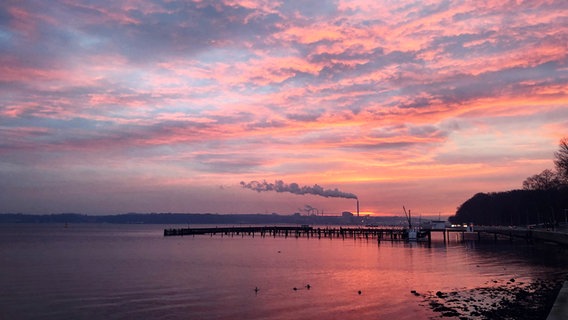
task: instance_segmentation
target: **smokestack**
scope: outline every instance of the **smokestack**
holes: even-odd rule
[[[357,200],[357,217],[359,217],[359,200]]]
[[[260,182],[256,181],[252,181],[248,183],[241,181],[240,183],[242,187],[259,192],[269,191],[282,192],[286,192],[300,195],[304,195],[308,194],[326,197],[353,199],[357,199],[356,195],[352,193],[343,192],[337,189],[326,189],[316,184],[313,186],[301,186],[296,183],[287,184],[280,180],[276,180],[275,183],[269,183],[265,181]]]

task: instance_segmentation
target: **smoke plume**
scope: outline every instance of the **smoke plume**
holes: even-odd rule
[[[326,197],[357,199],[355,194],[343,192],[337,189],[325,189],[316,184],[313,186],[300,186],[296,183],[287,184],[280,180],[276,180],[275,183],[269,183],[265,181],[260,182],[256,181],[252,181],[248,183],[241,181],[240,183],[242,187],[259,192],[268,191],[283,192],[287,192],[300,195],[304,195],[308,194]]]

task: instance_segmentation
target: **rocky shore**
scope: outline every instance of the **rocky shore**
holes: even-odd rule
[[[422,293],[411,291],[413,295],[423,297],[423,303],[439,314],[439,318],[464,320],[473,319],[492,319],[531,320],[546,319],[560,289],[565,279],[551,280],[538,279],[528,283],[517,281],[513,278],[507,281],[492,281],[485,286],[473,289],[444,292],[439,291]]]

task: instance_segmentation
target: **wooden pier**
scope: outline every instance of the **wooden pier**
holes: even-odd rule
[[[339,227],[315,227],[302,225],[304,226],[240,226],[200,228],[172,228],[164,230],[164,237],[173,236],[218,235],[222,236],[281,237],[296,237],[342,239],[350,238],[357,239],[375,239],[379,241],[408,241],[408,230],[400,227],[357,227],[353,226]],[[568,233],[532,230],[524,228],[515,229],[504,227],[476,227],[474,231],[469,231],[464,227],[456,227],[452,228],[419,230],[422,235],[417,241],[431,242],[433,233],[442,233],[444,242],[451,240],[455,234],[455,240],[462,241],[500,240],[507,239],[511,241],[515,239],[522,239],[528,242],[537,241],[552,242],[562,245],[568,246]]]
[[[247,227],[240,226],[236,227],[193,228],[164,229],[164,236],[188,236],[201,235],[242,236],[249,236],[253,237],[257,236],[264,237],[293,237],[297,238],[301,237],[316,238],[320,239],[323,238],[355,238],[385,240],[393,241],[406,240],[408,236],[407,231],[401,228],[354,227],[329,227],[291,226],[251,226]],[[426,241],[430,241],[430,234],[428,231]]]

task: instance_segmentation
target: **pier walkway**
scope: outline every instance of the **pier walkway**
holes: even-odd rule
[[[565,281],[547,318],[547,320],[564,320],[568,319],[568,281]]]
[[[476,227],[476,232],[488,234],[493,236],[495,240],[500,237],[512,239],[516,238],[520,239],[524,239],[527,241],[537,241],[553,243],[564,246],[568,246],[568,230],[560,229],[553,230],[541,229],[532,229],[520,227]]]

